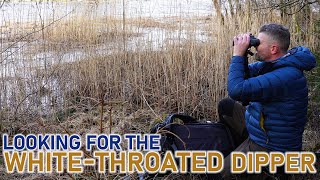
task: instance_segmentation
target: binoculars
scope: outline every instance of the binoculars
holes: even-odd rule
[[[259,46],[260,42],[260,40],[255,37],[251,34],[250,35],[250,41],[248,49],[249,48],[253,47],[252,46],[256,47]],[[234,47],[234,43],[233,41],[233,45]]]

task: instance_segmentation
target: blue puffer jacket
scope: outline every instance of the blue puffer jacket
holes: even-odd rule
[[[258,144],[273,151],[300,151],[302,147],[302,136],[307,119],[308,93],[307,82],[303,72],[305,70],[309,71],[316,66],[316,60],[310,50],[302,46],[291,49],[285,56],[271,62],[256,62],[249,65],[250,78],[244,80],[244,58],[239,56],[234,56],[230,66],[228,78],[228,92],[230,97],[235,100],[243,102],[249,102],[245,115],[247,129],[251,139]]]

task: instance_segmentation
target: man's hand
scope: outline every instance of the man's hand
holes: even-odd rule
[[[250,37],[249,34],[251,33],[246,33],[248,34],[242,34],[234,37],[233,41],[234,43],[234,47],[233,56],[244,56],[249,46],[250,41]]]

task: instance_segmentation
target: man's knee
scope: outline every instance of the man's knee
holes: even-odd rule
[[[219,117],[224,115],[232,117],[233,113],[233,109],[234,107],[235,101],[230,98],[225,98],[220,101],[219,102],[218,107],[218,111]]]

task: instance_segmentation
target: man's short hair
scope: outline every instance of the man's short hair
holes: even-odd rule
[[[290,33],[288,28],[284,26],[279,24],[272,23],[270,24],[266,24],[261,27],[259,32],[261,33],[265,33],[266,34],[274,40],[278,42],[280,49],[282,52],[286,52],[288,50],[290,43]]]

